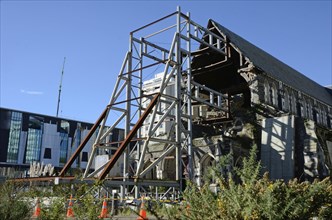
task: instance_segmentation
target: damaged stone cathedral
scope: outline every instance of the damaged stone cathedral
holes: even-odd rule
[[[218,145],[218,140],[224,145],[220,148],[232,148],[235,162],[239,156],[247,152],[250,146],[257,144],[259,151],[259,158],[264,169],[269,172],[270,178],[288,180],[295,177],[305,180],[331,175],[332,167],[332,90],[318,84],[239,36],[214,21],[210,20],[208,24],[208,29],[219,35],[225,35],[229,39],[231,56],[228,61],[218,64],[220,58],[212,51],[207,51],[194,59],[192,66],[197,69],[193,74],[196,81],[216,90],[229,94],[230,113],[232,121],[223,121],[221,117],[219,124],[217,117],[209,117],[208,110],[205,115],[197,114],[198,126],[204,127],[204,124],[216,123],[216,131],[220,130],[224,134],[220,136],[209,135],[195,140],[197,146],[201,143],[213,143]],[[204,168],[205,157],[195,162]],[[215,155],[215,151],[211,150],[211,155]]]
[[[232,153],[233,161],[229,168],[236,165],[240,158],[249,154],[249,150],[256,144],[258,151],[258,158],[261,162],[263,169],[269,172],[270,179],[281,179],[288,180],[295,177],[304,180],[311,180],[331,175],[332,171],[332,90],[318,84],[221,25],[210,19],[207,29],[220,36],[225,36],[228,41],[228,60],[224,61],[224,56],[203,44],[195,55],[191,64],[194,81],[198,83],[228,96],[227,105],[230,112],[219,111],[201,103],[193,104],[193,131],[194,161],[194,178],[199,185],[206,167],[216,162],[221,155]],[[160,167],[155,170],[159,179],[172,178],[175,174],[169,158],[166,158]],[[157,74],[155,79],[145,83],[145,89],[149,91],[149,86],[156,88],[154,82],[159,82]],[[203,100],[209,100],[209,94],[200,93],[198,96]],[[157,145],[151,153],[152,158],[157,155],[160,150]]]

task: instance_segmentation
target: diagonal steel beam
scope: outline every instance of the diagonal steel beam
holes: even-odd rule
[[[153,168],[163,159],[169,154],[170,154],[175,147],[175,145],[172,145],[165,151],[154,161],[144,170],[140,173],[138,177],[142,177],[143,176]]]
[[[119,147],[114,154],[107,164],[106,166],[98,178],[100,180],[106,179],[105,178],[109,172],[113,167],[117,161],[136,133],[143,123],[146,118],[150,113],[157,102],[158,98],[160,97],[160,93],[157,93],[150,103],[146,110],[138,120],[137,122],[126,138]]]
[[[90,139],[93,134],[96,130],[101,122],[105,117],[106,116],[109,109],[109,106],[107,106],[91,129],[88,134],[83,141],[75,151],[65,165],[61,171],[59,175],[63,177],[78,156],[85,146]]]

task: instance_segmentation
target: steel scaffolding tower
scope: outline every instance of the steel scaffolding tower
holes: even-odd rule
[[[178,7],[177,11],[131,32],[129,42],[129,48],[117,78],[111,98],[106,108],[98,119],[88,135],[69,160],[61,172],[61,177],[65,174],[93,134],[97,134],[87,165],[83,178],[96,178],[100,180],[106,179],[112,184],[112,180],[121,186],[121,196],[125,195],[127,187],[132,185],[136,198],[145,186],[168,186],[181,191],[183,178],[187,178],[193,180],[195,171],[194,158],[194,147],[192,143],[193,116],[192,105],[200,103],[228,114],[227,95],[226,95],[193,81],[191,64],[193,59],[208,50],[212,50],[222,55],[226,61],[228,57],[226,37],[221,34],[216,34],[191,20],[189,13],[183,14]],[[171,180],[161,180],[144,178],[149,172],[170,155],[174,158],[175,178]],[[154,92],[145,91],[143,86],[144,82],[159,69],[162,74],[160,83]],[[125,137],[118,147],[114,149],[114,143],[108,141],[108,137],[112,132],[114,128],[124,124]],[[92,169],[95,156],[111,149],[116,150],[105,164],[96,169]],[[121,177],[112,177],[108,175],[120,156],[123,156],[123,169]],[[155,144],[162,146],[162,151],[158,156],[149,159],[149,164],[146,164],[147,156]],[[164,136],[157,136],[156,132],[165,121],[171,127]],[[142,124],[146,125],[145,135],[142,137]],[[165,91],[172,86],[172,94]],[[203,93],[208,95],[202,98]]]

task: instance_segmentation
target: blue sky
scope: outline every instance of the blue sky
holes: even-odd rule
[[[206,26],[208,19],[211,18],[310,78],[322,85],[332,85],[331,56],[332,47],[331,42],[331,13],[332,9],[331,1],[149,1],[5,1],[1,0],[1,32],[0,107],[9,108],[49,115],[55,115],[61,71],[64,57],[66,57],[59,117],[94,122],[109,101],[118,72],[128,49],[129,32],[150,22],[176,11],[176,6],[180,5],[183,12],[190,12],[193,20],[201,25]]]

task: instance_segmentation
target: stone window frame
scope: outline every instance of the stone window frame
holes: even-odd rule
[[[294,91],[292,90],[290,94],[290,102],[292,106],[291,107],[290,112],[294,114],[297,114],[296,106],[297,100],[297,98]]]
[[[286,112],[289,112],[290,110],[289,93],[288,88],[283,88],[282,104],[282,110]]]
[[[270,104],[270,97],[269,99],[270,95],[270,89],[268,80],[265,79],[263,85],[264,83],[264,102],[268,104]]]
[[[277,87],[276,83],[272,82],[270,82],[269,87],[270,91],[269,89],[270,93],[270,102],[272,106],[277,107],[278,107],[278,85]]]
[[[264,103],[270,105],[290,114],[307,119],[312,120],[319,124],[323,125],[327,127],[332,128],[332,107],[318,100],[313,98],[305,93],[301,91],[297,90],[290,86],[278,80],[276,80],[264,74],[264,78],[261,80],[264,90],[264,94],[263,98]],[[298,107],[300,107],[301,114],[299,116]],[[278,104],[281,100],[281,105]],[[316,115],[314,117],[314,111]],[[331,122],[327,122],[328,119]],[[300,106],[298,106],[299,102]]]
[[[312,110],[313,104],[312,100],[309,98],[307,98],[306,101],[306,113],[307,119],[313,120]]]

